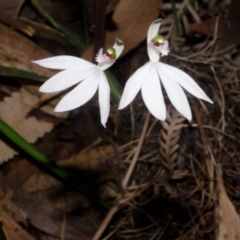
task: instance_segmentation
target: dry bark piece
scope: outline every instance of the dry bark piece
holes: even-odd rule
[[[164,160],[162,163],[167,169],[172,171],[174,169],[175,163],[176,158],[177,159],[178,155],[178,151],[179,146],[178,142],[180,138],[181,131],[183,127],[183,121],[185,120],[174,108],[170,108],[167,115],[167,119],[166,121],[162,121],[161,123],[163,127],[160,132],[161,138],[159,141],[160,147],[160,152]]]
[[[219,195],[219,211],[218,209],[219,220],[218,235],[217,240],[239,240],[240,238],[240,221],[239,216],[235,209],[226,192],[223,181],[221,173],[221,169],[219,165],[217,168],[217,180]]]
[[[124,43],[125,47],[123,53],[120,55],[122,56],[131,50],[136,47],[145,39],[147,35],[147,31],[151,23],[157,18],[159,13],[158,9],[162,2],[158,0],[137,0],[133,1],[125,0],[121,0],[117,6],[113,15],[113,19],[116,23],[118,28],[117,31],[110,32],[106,32],[105,50],[112,46],[116,38],[121,39]],[[93,46],[91,46],[83,53],[82,58],[90,61],[92,60],[93,52]]]

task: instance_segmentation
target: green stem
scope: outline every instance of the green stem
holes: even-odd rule
[[[108,80],[108,82],[110,86],[112,96],[115,103],[117,104],[119,103],[121,98],[122,92],[123,91],[121,86],[113,74],[108,70],[106,70],[105,73]]]

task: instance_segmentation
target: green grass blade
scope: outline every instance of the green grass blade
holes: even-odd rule
[[[6,66],[0,66],[0,73],[6,73],[4,74],[20,78],[28,79],[37,81],[41,82],[45,82],[45,81],[47,78],[43,76],[39,75],[35,73],[22,70],[14,68],[4,67]]]
[[[78,38],[80,37],[68,28],[56,22],[45,10],[41,5],[38,0],[31,0],[31,2],[38,10],[50,23],[50,24],[58,30],[64,33],[68,38],[75,46],[79,48],[79,50],[83,52],[86,48],[87,47],[85,43]]]

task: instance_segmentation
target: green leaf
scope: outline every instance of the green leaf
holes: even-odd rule
[[[4,67],[5,66],[0,66],[0,73],[3,72],[1,73],[6,73],[6,75],[8,75],[21,78],[34,80],[37,81],[41,82],[45,82],[46,79],[48,79],[44,76],[39,75],[35,73],[22,70],[14,68]]]

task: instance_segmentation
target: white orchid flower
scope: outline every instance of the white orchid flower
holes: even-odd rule
[[[68,56],[62,56],[52,57],[32,62],[47,68],[63,70],[52,77],[41,86],[39,91],[46,93],[56,92],[64,90],[80,82],[76,87],[61,99],[55,109],[56,112],[61,112],[76,109],[91,99],[98,89],[99,93],[99,99],[101,122],[104,127],[105,127],[109,114],[110,108],[110,89],[104,70],[112,66],[123,51],[124,45],[122,41],[117,38],[113,47],[108,49],[104,55],[103,53],[103,49],[100,49],[96,57],[97,65],[91,63],[78,57]]]
[[[148,30],[147,41],[147,49],[150,61],[140,68],[130,77],[125,86],[123,94],[119,105],[119,109],[122,109],[131,103],[141,88],[141,90],[143,99],[147,107],[153,116],[160,120],[166,120],[166,108],[163,97],[161,86],[162,83],[170,100],[174,107],[186,118],[191,122],[192,115],[187,98],[182,88],[183,88],[196,97],[212,103],[212,102],[203,91],[188,74],[174,67],[161,62],[159,62],[160,56],[167,55],[169,51],[168,41],[164,40],[162,36],[157,34],[161,24],[161,19],[158,19],[151,24]]]

